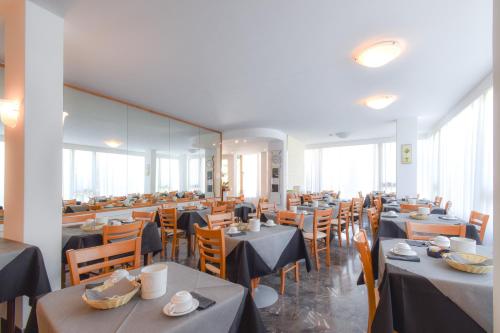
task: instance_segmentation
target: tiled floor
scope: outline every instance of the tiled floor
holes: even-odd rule
[[[321,267],[319,273],[313,268],[308,274],[303,264],[301,270],[301,281],[296,284],[291,271],[286,282],[286,290],[284,295],[280,296],[275,304],[267,308],[261,309],[262,318],[269,332],[366,332],[368,312],[366,290],[365,286],[357,286],[356,281],[361,271],[361,265],[352,241],[348,249],[343,241],[343,247],[339,249],[336,240],[331,249],[332,258],[330,267],[324,266],[324,254],[322,254]],[[261,283],[279,290],[280,283],[279,274],[274,274],[261,279]],[[194,267],[197,263],[197,259],[186,259],[185,248],[185,242],[180,247],[179,262]]]

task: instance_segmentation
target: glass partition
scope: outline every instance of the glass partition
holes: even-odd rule
[[[64,87],[64,110],[67,114],[64,124],[63,167],[63,199],[83,202],[109,200],[115,197],[138,197],[152,195],[158,196],[175,194],[181,198],[184,194],[211,197],[220,195],[220,174],[221,142],[220,133],[208,130],[155,113],[67,87]]]

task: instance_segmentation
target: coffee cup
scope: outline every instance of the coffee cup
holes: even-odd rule
[[[395,245],[394,250],[397,254],[408,254],[412,252],[411,246],[405,242],[400,242]]]
[[[157,298],[162,296],[166,293],[167,285],[167,275],[168,265],[161,263],[157,264],[151,265],[144,267],[141,271],[140,275],[141,283],[141,297],[144,299],[152,299]]]
[[[228,229],[228,233],[236,233],[238,232],[238,228],[236,226],[232,226]]]
[[[436,236],[433,240],[433,243],[441,248],[448,248],[450,245],[450,240],[448,237],[439,235],[440,236]]]
[[[187,291],[179,291],[172,296],[170,303],[172,304],[174,312],[184,312],[188,310],[192,307],[193,303],[193,298],[191,294]]]
[[[266,224],[271,225],[275,225],[275,224],[274,220],[268,219],[270,220],[267,220]]]

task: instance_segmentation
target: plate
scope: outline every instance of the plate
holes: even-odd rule
[[[389,250],[393,253],[400,256],[416,256],[418,255],[417,252],[412,250],[404,254],[399,252],[394,248],[393,249]]]
[[[391,214],[385,215],[383,213],[382,217],[385,218],[396,218],[398,217],[397,213],[396,215],[389,215]]]
[[[446,220],[458,220],[458,217],[454,216],[451,216],[443,215],[438,217],[441,219]]]
[[[242,232],[239,230],[238,230],[234,232],[230,232],[229,229],[226,233],[229,235],[238,234]]]
[[[270,224],[269,225],[266,221],[266,223],[263,223],[268,227],[274,227],[278,225],[276,223]]]
[[[165,305],[163,309],[163,313],[168,316],[174,316],[172,317],[182,316],[190,313],[194,311],[198,308],[199,304],[199,302],[198,300],[193,298],[193,302],[191,308],[183,312],[174,312],[169,309],[172,305],[170,302]]]

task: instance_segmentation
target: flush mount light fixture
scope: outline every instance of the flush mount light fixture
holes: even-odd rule
[[[234,140],[234,143],[237,144],[239,143],[239,140]]]
[[[104,143],[108,146],[112,148],[117,148],[123,144],[123,142],[116,140],[112,139],[110,140],[104,141]]]
[[[401,54],[402,49],[400,44],[396,41],[381,41],[370,46],[364,49],[358,53],[354,56],[354,60],[361,65],[368,67],[375,68],[383,66],[390,62],[396,58]]]
[[[20,103],[14,100],[0,99],[0,116],[2,123],[6,126],[10,128],[16,128],[17,122],[19,115]]]
[[[363,104],[370,108],[377,110],[380,110],[385,108],[392,104],[397,98],[397,96],[393,95],[375,95],[377,96],[373,96],[366,98],[363,102]]]

